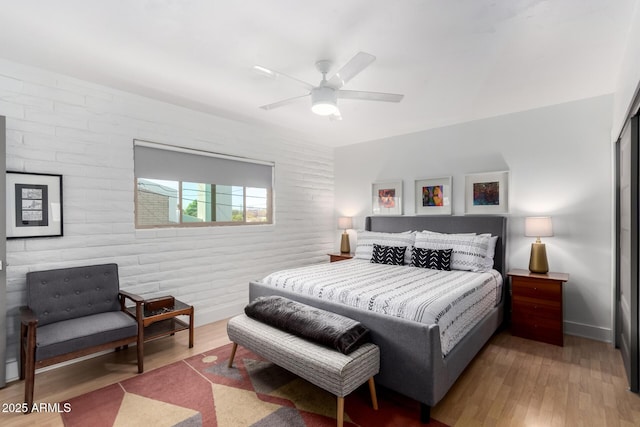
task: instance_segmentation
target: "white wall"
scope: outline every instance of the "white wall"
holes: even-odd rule
[[[640,46],[638,42],[640,39],[640,2],[636,2],[634,14],[629,32],[626,50],[621,64],[614,96],[613,124],[611,135],[611,141],[617,140],[620,135],[636,91],[640,88]]]
[[[361,144],[356,144],[335,149],[335,202],[338,215],[356,216],[354,228],[363,229],[365,216],[371,212],[371,182],[402,179],[404,184],[404,215],[414,215],[414,179],[453,176],[453,211],[455,215],[464,215],[464,176],[468,173],[510,170],[508,265],[512,268],[527,268],[531,238],[524,238],[524,216],[552,215],[555,236],[545,240],[551,270],[571,274],[564,292],[564,308],[565,332],[611,342],[612,249],[611,244],[612,204],[611,187],[612,176],[610,138],[613,96],[604,96],[595,98],[482,120]],[[352,236],[352,247],[357,243]]]
[[[14,63],[0,60],[0,115],[7,116],[7,170],[63,174],[64,236],[60,238],[17,239],[7,241],[8,340],[11,347],[7,356],[11,361],[17,357],[17,308],[25,303],[25,275],[28,271],[109,262],[118,263],[122,289],[148,297],[170,294],[195,306],[196,325],[238,314],[248,301],[248,281],[259,278],[276,269],[327,260],[326,253],[332,249],[336,227],[334,216],[333,150],[305,144],[298,138],[133,95]],[[134,223],[133,138],[266,160],[275,161],[275,226],[218,227],[183,229],[135,230]],[[13,364],[9,379],[17,374]]]

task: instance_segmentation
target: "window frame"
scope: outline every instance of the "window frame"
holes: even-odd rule
[[[266,212],[267,220],[258,222],[254,221],[247,221],[247,188],[263,188],[254,186],[240,185],[230,185],[234,187],[241,187],[243,190],[243,221],[213,221],[191,222],[183,222],[184,207],[182,198],[183,196],[183,183],[193,181],[173,180],[168,180],[159,178],[147,177],[136,177],[135,160],[134,161],[134,223],[135,229],[155,229],[178,228],[210,227],[241,226],[261,226],[274,224],[273,192],[275,173],[275,163],[204,151],[138,140],[134,140],[134,147],[137,145],[170,151],[184,152],[195,155],[206,156],[250,163],[255,163],[267,165],[272,168],[271,177],[271,186],[266,189]],[[177,200],[178,222],[165,224],[156,224],[150,225],[144,224],[140,224],[138,215],[139,205],[139,179],[147,179],[151,180],[155,179],[176,182],[178,183],[178,191]],[[201,183],[213,186],[218,185],[227,185],[216,183]],[[211,207],[215,210],[215,205]]]

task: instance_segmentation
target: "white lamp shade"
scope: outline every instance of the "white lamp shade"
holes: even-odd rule
[[[351,217],[339,217],[338,220],[338,228],[340,229],[344,229],[344,230],[353,228],[352,219]]]
[[[525,220],[525,236],[530,237],[548,237],[553,236],[553,231],[551,217],[526,217]]]

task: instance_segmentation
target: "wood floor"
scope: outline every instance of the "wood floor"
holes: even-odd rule
[[[565,347],[559,347],[513,337],[507,331],[495,335],[462,375],[447,395],[432,411],[432,417],[453,426],[640,426],[640,396],[628,391],[620,354],[608,344],[565,335]],[[55,403],[108,385],[136,374],[135,347],[123,352],[116,352],[36,374],[34,402],[39,403]],[[226,320],[195,328],[195,348],[187,348],[188,336],[185,332],[145,344],[145,372],[159,367],[228,343],[226,335]],[[28,415],[0,413],[0,426],[63,426],[59,414],[43,412]],[[23,382],[16,380],[0,391],[0,404],[21,403],[23,399]]]

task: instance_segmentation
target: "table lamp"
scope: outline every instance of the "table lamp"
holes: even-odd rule
[[[342,254],[350,253],[350,247],[349,236],[346,230],[352,228],[352,217],[338,217],[338,228],[344,230],[341,240],[341,246],[340,250]]]
[[[553,236],[553,233],[551,217],[527,217],[525,220],[525,236],[530,237],[537,237],[536,242],[532,243],[531,248],[529,267],[529,270],[534,273],[547,273],[549,269],[548,264],[545,245],[541,242],[540,237],[548,237]]]

